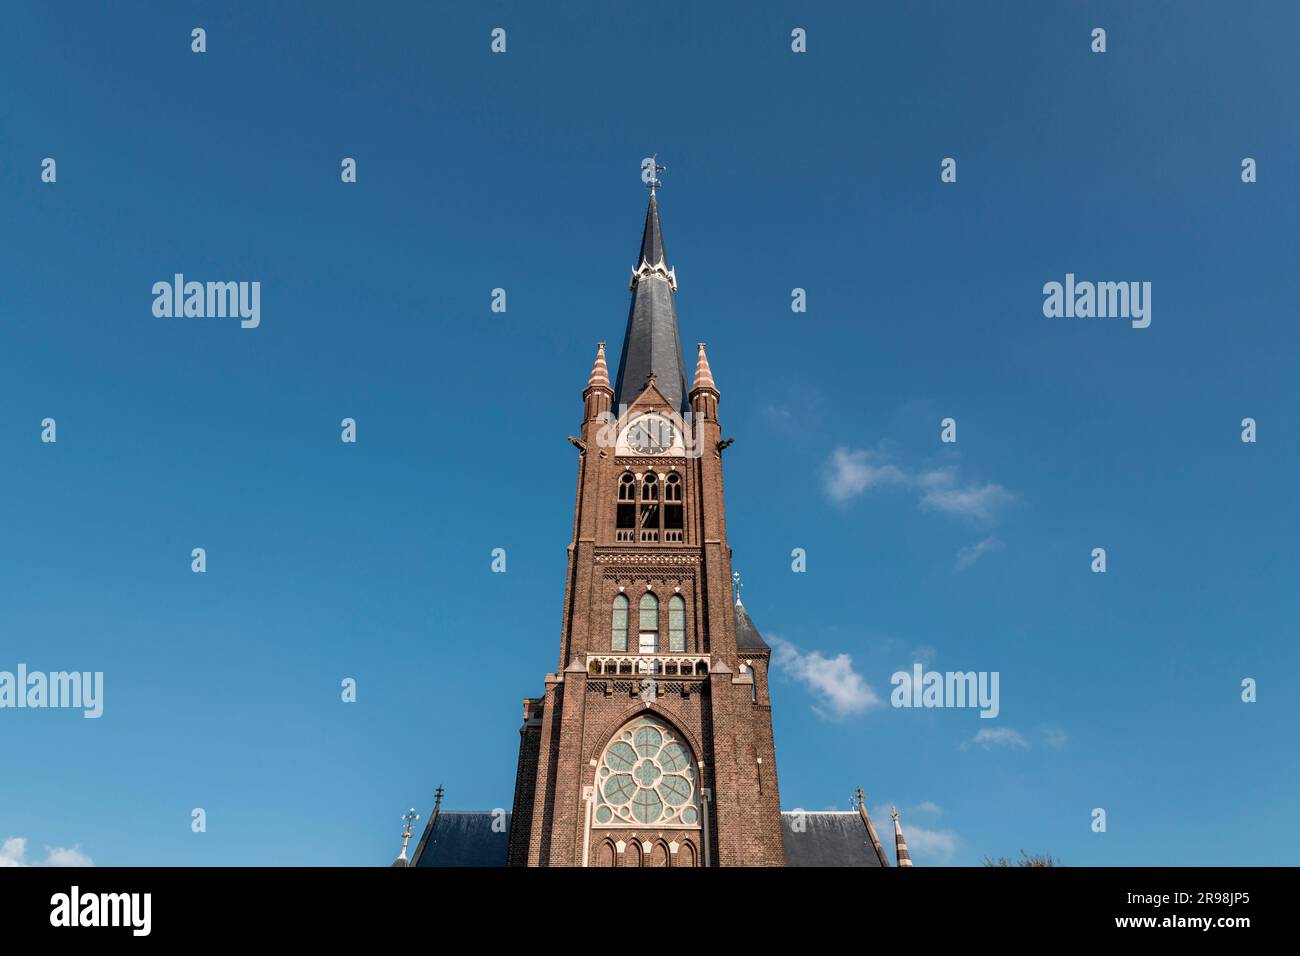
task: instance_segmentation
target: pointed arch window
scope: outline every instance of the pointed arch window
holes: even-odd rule
[[[641,598],[639,610],[639,632],[638,653],[643,654],[653,654],[658,652],[659,603],[657,597],[652,593],[648,592]]]
[[[640,532],[638,538],[639,542],[656,542],[660,540],[660,525],[659,476],[649,471],[644,477],[641,484],[641,498],[639,528]]]
[[[627,651],[627,645],[629,600],[625,595],[619,594],[614,598],[612,613],[611,649],[615,651]]]
[[[636,483],[632,474],[625,473],[620,476],[617,493],[616,536],[615,541],[620,542],[634,542],[636,535]]]
[[[668,475],[664,488],[664,542],[679,543],[684,540],[683,531],[683,488],[681,476],[675,473]]]
[[[640,474],[627,471],[619,475],[616,494],[616,526],[615,541],[622,543],[684,543],[684,477],[676,472],[659,473],[652,471]]]
[[[673,595],[669,601],[669,637],[668,648],[669,652],[685,652],[685,601],[680,595]]]

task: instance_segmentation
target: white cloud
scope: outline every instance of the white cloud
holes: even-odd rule
[[[963,749],[973,744],[988,749],[997,746],[1025,749],[1029,749],[1029,743],[1020,733],[1008,727],[1001,728],[986,728],[979,731],[968,743],[963,745]]]
[[[904,825],[903,829],[910,855],[915,863],[922,864],[943,865],[950,862],[957,848],[958,838],[954,832],[947,830],[933,830],[918,826]]]
[[[27,839],[20,837],[10,837],[0,843],[0,867],[46,866],[51,867],[90,867],[95,865],[89,857],[80,851],[79,844],[71,848],[55,847],[46,847],[46,859],[40,863],[26,861]]]
[[[55,848],[47,847],[47,858],[43,866],[62,867],[93,867],[94,863],[87,855],[80,851],[79,844],[71,848]]]
[[[960,841],[958,835],[952,830],[933,829],[917,825],[913,822],[916,815],[932,814],[937,816],[942,812],[938,805],[930,801],[924,801],[917,806],[900,809],[900,825],[912,860],[919,865],[945,865],[951,861]],[[896,854],[896,843],[889,806],[882,804],[871,811],[872,818],[887,854],[892,861]]]
[[[995,520],[1005,506],[1015,500],[1015,496],[1001,485],[988,483],[981,486],[968,486],[964,488],[932,489],[923,494],[920,504],[923,510],[932,510],[986,522]]]
[[[15,867],[22,866],[26,851],[26,839],[19,837],[12,837],[5,840],[0,846],[0,867]]]
[[[833,450],[826,480],[826,491],[834,501],[843,503],[873,487],[905,484],[908,480],[906,474],[894,465],[880,462],[881,455],[877,452],[866,450],[851,451],[841,447]]]
[[[812,710],[825,718],[837,720],[883,705],[881,699],[854,669],[850,655],[842,653],[829,658],[816,651],[804,652],[789,642],[777,636],[769,636],[768,641],[773,646],[775,663],[786,673],[807,686],[820,701]]]
[[[970,567],[986,554],[1000,550],[1003,546],[1001,540],[994,536],[989,536],[973,545],[962,548],[958,553],[956,565],[958,570],[964,570]]]
[[[841,505],[873,488],[882,487],[904,487],[918,489],[922,493],[918,503],[922,510],[938,512],[988,524],[996,521],[1003,509],[1018,498],[1014,493],[997,483],[962,484],[956,465],[912,473],[885,460],[885,456],[881,451],[840,447],[833,450],[827,469],[825,489],[830,498]]]

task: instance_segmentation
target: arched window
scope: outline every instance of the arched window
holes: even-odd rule
[[[593,828],[636,828],[640,833],[648,826],[658,830],[698,830],[702,822],[697,764],[690,748],[670,724],[652,713],[642,713],[616,732],[599,760],[595,775],[595,807],[592,820]]]
[[[638,541],[643,542],[658,542],[660,538],[659,480],[655,473],[648,472],[641,483],[640,530]]]
[[[629,600],[624,594],[618,594],[613,601],[612,622],[611,649],[615,651],[627,651],[627,641]]]
[[[669,601],[669,652],[685,652],[685,601],[680,595],[673,595]]]
[[[641,598],[639,612],[639,654],[653,654],[658,652],[659,603],[657,597],[652,593],[648,592]]]
[[[636,525],[636,483],[632,473],[624,473],[619,480],[617,495],[616,534],[616,542],[634,542]]]
[[[682,488],[680,476],[675,473],[668,475],[666,480],[665,491],[665,502],[682,502]]]
[[[681,476],[675,473],[668,475],[664,489],[664,542],[678,543],[683,541],[683,488]]]

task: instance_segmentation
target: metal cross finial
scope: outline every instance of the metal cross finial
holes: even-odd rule
[[[439,808],[444,792],[442,785],[439,785],[435,793],[435,810]]]
[[[655,194],[655,190],[663,183],[657,178],[657,173],[666,171],[666,166],[657,163],[657,153],[643,160],[642,165],[642,179],[650,190],[652,198]]]
[[[736,605],[742,605],[741,596],[742,583],[740,572],[736,571],[732,574],[735,602]]]
[[[864,796],[861,786],[856,789],[856,795],[857,805],[859,808],[863,806],[864,802]]]
[[[413,834],[413,824],[421,818],[414,807],[411,807],[401,818],[403,822],[402,841],[402,845],[398,860],[407,860],[407,853],[410,839]]]

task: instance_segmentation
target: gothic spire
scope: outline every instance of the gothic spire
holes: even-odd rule
[[[717,391],[705,351],[705,343],[698,343],[697,363],[694,381],[692,387],[692,392],[699,389],[709,389]]]
[[[586,388],[601,387],[608,389],[611,387],[605,353],[606,343],[600,341],[592,370]]]
[[[687,391],[685,370],[675,310],[676,279],[674,270],[667,265],[656,197],[652,194],[649,201],[638,262],[632,271],[630,282],[632,298],[615,388],[616,403],[629,406],[644,390],[652,373],[656,387],[675,410],[687,410]]]
[[[891,817],[894,824],[897,866],[901,868],[913,866],[901,828],[898,812],[895,807],[891,807]]]

